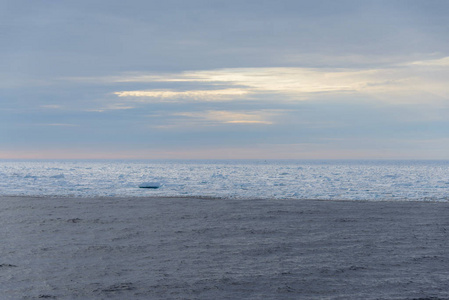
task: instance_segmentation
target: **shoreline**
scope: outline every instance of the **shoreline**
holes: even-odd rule
[[[35,299],[41,297],[60,299],[273,299],[389,299],[449,298],[447,283],[449,276],[449,207],[447,202],[311,200],[282,200],[256,199],[252,201],[242,201],[237,199],[136,197],[60,198],[0,197],[1,246],[0,275],[5,299]]]

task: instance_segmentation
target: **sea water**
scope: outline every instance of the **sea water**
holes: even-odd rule
[[[449,259],[449,229],[448,214],[449,162],[363,161],[0,161],[0,299],[99,299],[367,299],[448,299]],[[305,198],[361,200],[368,201],[296,201]],[[144,182],[156,182],[162,185],[157,189],[138,188]],[[213,196],[225,199],[193,198],[188,196]],[[6,197],[24,195],[40,197]],[[161,198],[157,196],[177,196],[173,198]]]
[[[353,200],[384,200],[445,201],[449,200],[449,161],[369,161],[365,160],[335,161],[230,160],[126,160],[65,160],[61,161],[37,160],[1,160],[0,165],[0,196],[44,196],[93,197],[104,196],[108,197],[175,196],[193,196],[241,199],[324,199]],[[138,186],[145,182],[155,182],[161,185],[159,189],[143,189]]]

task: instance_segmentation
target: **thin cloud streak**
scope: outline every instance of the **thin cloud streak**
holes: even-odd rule
[[[445,67],[449,66],[449,57],[442,57],[444,58],[434,59],[424,60],[411,62],[409,65],[426,66],[438,66]]]
[[[38,124],[39,126],[43,126],[60,127],[77,127],[81,126],[77,124],[59,123],[51,123],[49,124]]]
[[[262,110],[258,111],[247,111],[243,112],[233,111],[217,111],[209,110],[211,111],[197,112],[186,112],[173,114],[176,116],[187,117],[200,122],[202,121],[211,124],[241,124],[248,125],[257,124],[270,125],[274,124],[273,118],[280,115],[282,113],[279,111]]]
[[[50,104],[48,105],[43,105],[39,106],[42,108],[49,109],[62,109],[63,107],[63,106],[56,104]]]
[[[194,90],[184,91],[162,90],[149,90],[125,91],[115,92],[113,93],[119,97],[126,97],[149,98],[159,98],[165,100],[182,99],[186,99],[203,100],[208,101],[216,99],[224,99],[232,97],[247,95],[250,91],[239,89],[222,89],[220,90]],[[145,102],[145,100],[137,100],[140,102]]]

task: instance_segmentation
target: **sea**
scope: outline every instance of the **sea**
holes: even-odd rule
[[[449,161],[433,160],[0,160],[0,196],[88,197],[210,197],[236,199],[316,199],[322,200],[415,201],[449,201]],[[138,188],[144,182],[156,183],[159,188],[155,189]]]
[[[49,161],[1,160],[0,168],[0,299],[10,300],[25,299],[102,300],[143,299],[183,300],[234,299],[310,299],[314,300],[349,299],[449,299],[447,284],[449,280],[449,161],[369,161],[179,160],[73,160]],[[158,188],[140,188],[141,184]]]

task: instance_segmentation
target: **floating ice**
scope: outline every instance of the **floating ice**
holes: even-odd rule
[[[262,198],[267,199],[292,199],[379,200],[449,201],[449,161],[258,161],[254,160],[204,161],[151,161],[115,161],[111,160],[95,161],[24,161],[0,160],[0,196],[19,196],[132,197],[149,196],[142,189],[153,189],[150,196],[197,196],[246,199]]]
[[[160,187],[161,187],[162,184],[158,182],[144,182],[139,185],[139,188],[145,188],[156,189]]]

